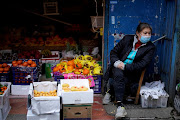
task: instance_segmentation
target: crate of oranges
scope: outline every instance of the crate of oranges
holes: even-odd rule
[[[23,59],[25,60],[19,59],[21,60],[13,61],[12,62],[12,74],[13,78],[12,76],[13,84],[16,85],[28,85],[34,81],[37,81],[38,79],[38,62],[36,60],[32,59]]]
[[[9,79],[10,75],[10,65],[6,64],[8,63],[3,63],[1,64],[0,65],[0,82],[6,82],[10,81],[10,77]]]
[[[3,108],[3,107],[7,100],[8,102],[9,99],[8,97],[10,93],[10,88],[11,82],[0,82],[0,109]]]

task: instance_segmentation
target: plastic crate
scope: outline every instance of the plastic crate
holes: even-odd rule
[[[157,107],[158,107],[162,108],[167,107],[167,103],[168,99],[169,96],[161,96],[157,101]]]
[[[10,71],[7,73],[0,73],[0,82],[9,82],[10,80]]]
[[[2,85],[7,85],[7,89],[5,90],[3,95],[0,95],[0,109],[3,108],[3,107],[5,103],[5,102],[9,100],[8,96],[10,95],[10,88],[11,82],[0,82]]]
[[[60,79],[64,79],[64,76],[56,76],[55,74],[54,79],[54,81],[57,81],[58,85],[60,83]]]
[[[94,82],[95,82],[95,86],[93,87],[94,93],[101,93],[101,82],[102,76],[100,75],[96,75],[98,76],[93,76]]]
[[[12,74],[13,78],[12,76],[13,85],[29,85],[31,83],[36,81],[37,83],[38,79],[38,68],[36,67],[12,67]],[[26,78],[29,74],[31,77],[27,79]]]
[[[152,99],[151,97],[147,97],[149,98],[147,99],[146,100],[144,95],[141,95],[141,104],[142,108],[154,108],[161,107],[159,108],[166,107],[167,107],[168,96],[162,96],[158,99]]]

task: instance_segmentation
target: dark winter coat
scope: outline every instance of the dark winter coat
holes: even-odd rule
[[[137,81],[140,77],[141,72],[145,69],[152,59],[154,55],[155,47],[155,45],[150,41],[144,45],[138,48],[138,50],[132,64],[126,64],[124,69],[124,73],[126,76],[130,76],[133,80]],[[106,84],[110,76],[111,78],[113,74],[111,72],[112,67],[114,67],[114,63],[118,60],[124,61],[127,57],[131,51],[133,47],[134,37],[134,35],[127,35],[111,50],[110,55],[110,63],[111,63],[106,72],[103,78]]]

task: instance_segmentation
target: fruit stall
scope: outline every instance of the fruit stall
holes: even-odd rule
[[[80,112],[85,110],[86,111],[82,117],[91,118],[92,112],[93,94],[99,94],[101,93],[102,68],[102,62],[92,55],[87,55],[75,54],[74,52],[60,51],[54,51],[46,49],[42,50],[25,50],[15,54],[17,55],[16,59],[12,59],[7,62],[1,62],[0,67],[0,103],[1,111],[0,118],[5,119],[7,116],[11,108],[9,101],[9,95],[16,96],[26,95],[28,98],[28,107],[27,118],[28,120],[37,119],[50,118],[54,120],[59,120],[62,115],[64,119],[79,118],[79,117],[75,115],[73,116],[68,114],[68,110],[70,109],[72,113]]]
[[[9,100],[11,96],[16,97],[27,96],[28,100],[27,115],[27,120],[38,119],[46,119],[59,120],[61,115],[65,119],[77,118],[82,119],[86,118],[90,119],[92,114],[93,94],[101,94],[102,72],[102,36],[99,29],[93,30],[91,24],[91,16],[96,14],[92,5],[95,1],[89,1],[83,2],[82,6],[89,6],[89,9],[83,8],[85,10],[78,9],[79,5],[71,1],[73,6],[77,6],[76,10],[70,10],[71,6],[68,1],[61,2],[54,0],[50,1],[46,0],[40,2],[38,1],[25,2],[21,0],[16,2],[12,1],[10,5],[7,1],[3,2],[4,6],[0,6],[1,11],[7,11],[2,13],[2,15],[8,13],[7,17],[2,19],[3,23],[0,28],[0,38],[1,42],[0,49],[0,120],[5,120],[11,108]],[[53,14],[47,13],[47,10],[43,15],[41,8],[43,5],[45,11],[49,5],[51,5],[51,9],[54,5],[60,10]],[[79,112],[83,115],[80,117],[75,114]],[[98,6],[102,9],[101,5],[102,1],[100,1]],[[70,115],[69,112],[73,112],[74,116]],[[102,16],[102,10],[98,14]],[[87,13],[90,9],[91,13]],[[48,2],[54,2],[52,4]]]

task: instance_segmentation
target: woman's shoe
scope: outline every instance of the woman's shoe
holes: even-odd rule
[[[119,106],[117,109],[116,115],[115,116],[115,120],[121,119],[122,118],[126,116],[127,114],[127,113],[124,107]]]

